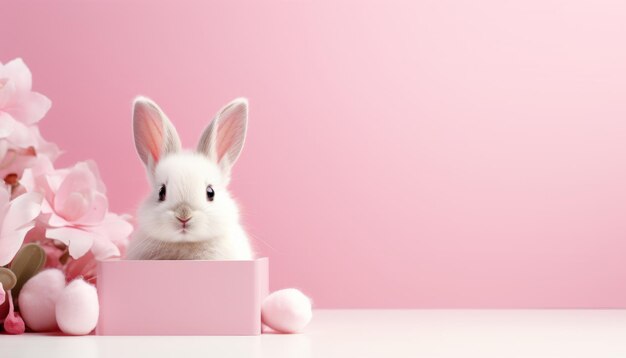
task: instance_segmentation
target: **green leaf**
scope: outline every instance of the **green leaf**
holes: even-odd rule
[[[4,267],[0,267],[0,281],[2,284],[5,291],[11,290],[16,284],[17,283],[17,279],[14,273],[9,269]]]
[[[10,266],[11,271],[15,274],[17,281],[12,291],[13,297],[16,303],[20,290],[27,281],[40,271],[40,269],[44,266],[46,259],[45,251],[37,243],[30,243],[23,246],[17,253]]]

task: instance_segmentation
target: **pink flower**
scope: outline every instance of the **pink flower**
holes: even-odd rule
[[[32,166],[37,158],[34,147],[25,148],[13,147],[9,147],[8,141],[0,138],[0,179],[4,179],[13,173],[17,178],[22,174],[24,169]]]
[[[39,120],[44,116],[51,106],[50,100],[41,94],[31,91],[32,83],[32,78],[29,70],[21,59],[16,59],[4,65],[0,64],[0,179],[5,179],[7,175],[14,174],[20,178],[24,169],[32,166],[38,157],[45,156],[54,161],[61,152],[55,144],[47,142],[42,138],[36,125]]]
[[[10,175],[15,175],[17,179],[21,177],[25,169],[40,165],[40,161],[50,162],[54,161],[59,155],[60,151],[55,144],[47,142],[40,136],[36,127],[30,128],[39,144],[35,147],[22,148],[16,147],[9,147],[6,140],[0,139],[0,179],[5,179]]]
[[[10,193],[3,184],[0,188],[0,267],[8,264],[13,258],[21,246],[28,231],[32,229],[35,224],[34,219],[41,213],[42,195],[35,192],[23,194],[10,201]]]
[[[93,249],[78,258],[66,257],[64,258],[66,251],[64,244],[46,238],[45,236],[47,225],[43,222],[48,215],[43,214],[35,227],[26,236],[25,242],[36,242],[42,247],[46,254],[46,258],[45,268],[56,268],[62,270],[65,274],[68,281],[81,277],[91,283],[95,285],[97,269],[97,261],[93,253]],[[97,231],[101,231],[118,249],[121,254],[117,256],[123,256],[128,245],[128,237],[132,228],[129,224],[126,216],[118,216],[108,212],[101,226],[92,228]]]
[[[37,190],[43,192],[45,199],[42,206],[42,212],[47,219],[46,237],[60,241],[68,246],[70,256],[76,259],[84,255],[91,250],[95,259],[100,260],[121,256],[120,247],[125,247],[125,242],[132,231],[130,223],[119,216],[108,212],[108,201],[105,195],[105,186],[101,180],[95,163],[91,161],[77,163],[73,168],[47,171],[44,166],[25,171],[24,177],[21,181],[28,191]],[[34,171],[40,171],[39,175]]]
[[[4,65],[0,64],[0,138],[7,138],[10,143],[19,147],[25,148],[36,145],[36,140],[30,133],[29,126],[33,125],[43,118],[51,106],[51,101],[45,96],[31,90],[32,84],[32,76],[30,71],[21,59],[17,58]]]

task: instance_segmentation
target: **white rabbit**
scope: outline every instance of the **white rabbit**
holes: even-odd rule
[[[134,138],[137,151],[146,168],[152,189],[151,193],[138,210],[138,226],[128,248],[127,259],[180,260],[208,259],[215,260],[246,260],[254,257],[247,235],[240,223],[238,208],[227,189],[233,165],[239,156],[243,146],[247,128],[248,102],[242,98],[235,99],[219,111],[217,115],[204,131],[195,152],[181,149],[180,140],[175,128],[157,104],[147,98],[139,97],[134,100],[133,121]]]

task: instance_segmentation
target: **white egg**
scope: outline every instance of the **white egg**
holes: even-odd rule
[[[77,279],[68,284],[66,288],[63,290],[58,298],[56,306],[56,315],[58,326],[64,333],[74,335],[82,335],[89,334],[97,325],[99,314],[99,303],[96,288],[90,284],[81,279]]]
[[[31,330],[41,332],[57,330],[57,325],[55,309],[56,303],[60,294],[66,285],[64,273],[57,269],[48,269],[38,273],[25,283],[20,292],[18,299],[20,313],[26,324]]]
[[[294,288],[290,288],[272,292],[264,301],[262,307],[262,320],[264,324],[279,332],[288,333],[295,333],[301,331],[310,321],[312,317],[312,309],[311,300],[300,291]]]

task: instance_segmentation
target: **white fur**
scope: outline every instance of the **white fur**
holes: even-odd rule
[[[175,129],[166,131],[166,134],[177,138],[163,138],[163,147],[159,158],[143,157],[152,189],[150,196],[141,205],[138,212],[138,227],[130,243],[127,259],[199,259],[244,260],[253,259],[253,253],[247,236],[240,222],[238,208],[227,189],[232,163],[226,162],[218,162],[217,157],[207,151],[202,153],[182,150],[170,144],[179,142]],[[145,138],[137,138],[144,133],[134,134],[139,153],[151,153],[140,146],[151,142]],[[136,101],[135,106],[148,105],[152,108],[158,108],[155,104],[146,99],[142,98]],[[165,128],[173,127],[167,118],[159,109],[158,113]],[[211,201],[207,200],[206,189],[208,185],[212,186],[216,197]],[[177,218],[182,212],[191,217],[184,227]],[[159,201],[159,191],[164,183],[166,187],[166,197],[164,201]],[[233,101],[226,108],[236,105],[248,106],[246,101]],[[222,109],[214,121],[213,128],[219,122]],[[243,133],[239,134],[241,141],[245,135],[245,119]],[[135,123],[146,118],[134,118]],[[205,131],[206,134],[212,130],[209,125]],[[208,140],[208,135],[203,135],[203,140]]]

